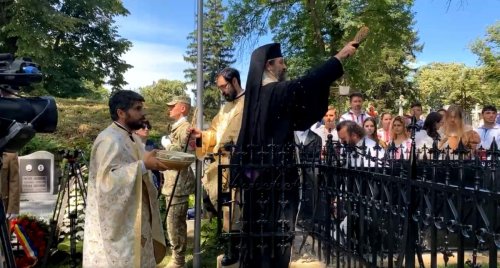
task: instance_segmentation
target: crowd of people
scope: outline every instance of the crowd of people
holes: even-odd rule
[[[476,128],[465,123],[464,116],[464,110],[459,105],[453,104],[446,109],[439,109],[424,116],[422,112],[422,106],[419,102],[412,103],[408,115],[395,115],[385,111],[373,118],[369,113],[362,110],[364,100],[362,94],[353,92],[350,96],[350,107],[349,111],[341,115],[337,123],[337,110],[331,105],[321,121],[313,125],[310,130],[316,133],[322,139],[324,147],[330,134],[332,140],[355,145],[352,141],[352,135],[359,136],[357,146],[363,142],[373,153],[376,145],[385,150],[392,145],[396,148],[396,158],[403,157],[408,160],[411,145],[410,130],[412,116],[416,118],[416,126],[415,142],[420,154],[428,153],[429,149],[433,148],[435,142],[438,149],[443,150],[449,148],[451,152],[457,149],[461,140],[467,150],[474,152],[481,150],[488,151],[494,142],[498,146],[500,142],[500,119],[496,107],[492,105],[485,105],[481,112],[483,124]],[[341,124],[346,121],[355,122],[358,126]],[[348,133],[342,130],[348,126],[350,127]],[[378,157],[383,155],[383,151],[379,149]],[[302,135],[300,131],[296,131],[296,135]],[[357,132],[352,129],[360,127]]]

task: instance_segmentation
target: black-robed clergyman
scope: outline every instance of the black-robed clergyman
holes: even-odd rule
[[[336,55],[317,68],[310,71],[307,75],[291,81],[285,81],[286,66],[278,43],[269,44],[258,48],[252,53],[246,88],[246,97],[241,130],[237,146],[238,150],[246,151],[250,144],[255,148],[269,148],[267,144],[274,144],[276,149],[285,144],[293,144],[294,139],[293,130],[305,130],[322,118],[327,109],[330,85],[343,74],[342,61],[355,53],[357,44],[351,41]],[[293,239],[293,231],[298,198],[298,176],[292,169],[276,178],[274,171],[266,170],[248,170],[243,172],[245,178],[252,186],[242,191],[243,215],[242,235],[240,241],[232,245],[238,248],[230,252],[237,252],[239,256],[226,256],[226,264],[229,264],[228,258],[239,260],[244,267],[288,267],[290,259],[290,246]],[[242,159],[236,157],[231,161],[256,164],[248,153]],[[285,189],[279,186],[284,182],[288,185],[297,185]],[[258,186],[263,185],[272,185],[266,189]],[[286,242],[285,248],[282,241]]]

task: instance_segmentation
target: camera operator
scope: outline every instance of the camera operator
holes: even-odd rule
[[[14,58],[12,54],[0,52],[0,153],[2,153],[2,167],[0,175],[0,200],[5,206],[0,208],[0,234],[1,246],[0,267],[3,267],[3,259],[7,267],[15,267],[15,262],[9,238],[8,220],[16,217],[19,212],[20,194],[20,185],[17,152],[21,149],[38,133],[52,133],[56,130],[58,118],[57,106],[54,98],[50,96],[36,97],[25,97],[17,94],[20,89],[29,91],[33,89],[32,84],[41,82],[43,77],[40,67],[29,58],[23,57]],[[4,223],[4,216],[7,220]]]

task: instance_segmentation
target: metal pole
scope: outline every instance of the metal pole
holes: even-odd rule
[[[409,162],[410,162],[409,170],[408,175],[408,183],[409,187],[407,195],[408,195],[408,207],[407,220],[408,224],[406,245],[405,260],[405,267],[415,267],[415,255],[417,250],[418,228],[418,224],[413,220],[413,216],[416,211],[418,204],[418,200],[417,193],[413,184],[411,183],[417,180],[417,166],[416,161],[417,161],[415,137],[416,133],[416,126],[417,118],[414,116],[412,116],[411,123],[411,146]]]
[[[197,106],[198,110],[197,117],[197,129],[203,129],[203,97],[202,95],[204,83],[203,78],[203,10],[203,0],[197,0],[197,48],[198,52],[197,65]],[[193,263],[193,267],[197,268],[201,266],[201,210],[202,191],[201,186],[202,163],[198,158],[196,161],[196,183],[195,206],[195,218],[194,241]]]

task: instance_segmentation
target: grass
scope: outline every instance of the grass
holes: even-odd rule
[[[222,249],[221,249],[216,236],[216,222],[215,218],[211,220],[205,219],[202,220],[201,235],[201,267],[208,267],[206,268],[216,267],[216,259],[218,255],[222,253]],[[187,267],[193,267],[193,259],[194,241],[193,237],[188,237],[187,246],[186,259],[186,263]],[[165,197],[162,195],[159,200],[160,208],[160,214],[163,222],[165,216],[166,208],[166,204]],[[171,259],[171,253],[169,249],[165,258],[157,267],[165,267]],[[194,207],[194,195],[191,194],[189,207]],[[165,228],[165,234],[167,233]]]
[[[215,235],[215,228],[212,233],[212,231],[207,231],[214,227],[215,219],[210,222],[207,220],[202,220],[202,235],[201,251],[200,262],[201,268],[209,268],[216,267],[216,260],[218,255],[222,254],[222,250],[218,249],[217,241]],[[186,262],[186,267],[193,267],[193,249],[194,241],[192,237],[188,237],[187,245]],[[156,267],[166,267],[171,258],[170,250],[164,260]]]
[[[102,101],[63,99],[56,99],[58,111],[58,123],[57,130],[53,133],[48,134],[40,133],[23,148],[19,155],[28,154],[40,150],[45,150],[57,154],[57,150],[64,149],[79,148],[89,152],[93,142],[99,133],[107,127],[112,122],[109,113],[108,102]],[[165,113],[166,106],[155,104],[145,104],[147,118],[153,126],[150,136],[155,141],[159,143],[161,136],[165,135],[169,124],[171,121]]]

